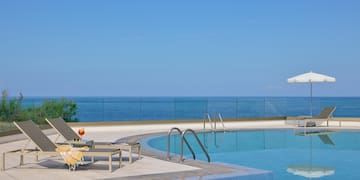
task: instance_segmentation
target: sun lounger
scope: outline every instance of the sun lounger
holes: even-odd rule
[[[20,153],[20,165],[24,165],[24,157],[25,153],[36,152],[36,160],[38,160],[38,156],[41,154],[43,155],[60,156],[60,152],[56,151],[57,145],[52,142],[41,130],[32,120],[27,120],[29,121],[14,122],[15,126],[31,141],[35,144],[36,148],[34,149],[25,149],[28,143],[26,143],[25,147],[21,149],[13,151],[2,153],[2,165],[1,169],[4,170],[5,168],[5,155],[8,153]],[[90,148],[89,151],[82,152],[83,156],[94,157],[108,157],[108,161],[109,171],[112,172],[112,158],[115,154],[119,156],[119,166],[120,168],[122,158],[120,149],[94,149]]]
[[[137,149],[138,155],[138,159],[142,158],[141,157],[141,144],[137,142],[125,142],[121,143],[111,142],[96,142],[95,140],[94,145],[95,148],[110,149],[115,149],[128,150],[129,152],[129,162],[132,163],[133,161],[132,155],[133,149]],[[58,117],[60,118],[46,119],[46,120],[58,133],[60,135],[66,139],[66,141],[72,141],[75,139],[81,139],[77,133],[72,130],[70,126],[62,119],[64,118]]]
[[[329,119],[330,121],[333,115],[334,110],[335,112],[336,107],[324,107],[321,111],[318,116],[314,117],[300,117],[303,122],[304,122],[303,126],[305,127],[309,127],[318,126],[324,122],[326,121],[327,122],[327,126],[329,126]]]
[[[324,107],[321,111],[317,117],[307,118],[304,119],[305,123],[306,126],[310,126],[308,124],[309,122],[313,122],[314,126],[317,126],[321,124],[326,121],[326,126],[329,126],[329,119],[333,117],[332,116],[336,108],[336,107],[332,106],[334,107]]]

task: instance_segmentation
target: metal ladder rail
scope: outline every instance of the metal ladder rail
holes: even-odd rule
[[[178,128],[176,127],[171,128],[168,132],[167,143],[167,159],[169,160],[171,159],[170,154],[170,136],[174,130],[178,131],[180,135],[182,135],[182,131]],[[192,154],[194,161],[196,157],[195,158],[195,154],[193,150],[190,146],[187,140],[186,141],[186,137],[184,140],[189,150]]]
[[[220,112],[219,114],[218,112],[218,115],[219,119],[222,124],[223,130],[225,133],[225,128],[223,119]],[[216,124],[216,123],[215,122],[215,124]]]
[[[185,139],[185,135],[187,132],[191,132],[194,136],[201,148],[205,154],[209,163],[210,163],[210,157],[208,153],[198,137],[195,131],[191,129],[186,129],[186,130],[182,132],[180,146],[180,162],[183,162],[183,143]]]
[[[211,118],[209,113],[206,113],[205,116],[206,116],[203,120],[203,129],[204,131],[206,129],[205,124],[207,118],[208,120],[209,125],[210,123],[211,129],[212,130],[214,130],[213,123],[212,119]],[[216,128],[216,122],[215,124],[215,130]]]

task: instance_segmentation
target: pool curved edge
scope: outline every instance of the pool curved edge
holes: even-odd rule
[[[233,171],[228,172],[213,174],[212,175],[210,171],[208,175],[202,176],[202,179],[206,179],[210,180],[217,179],[228,180],[239,179],[248,180],[246,179],[257,180],[273,180],[274,178],[273,172],[268,170],[258,169],[232,164],[221,162],[214,162],[208,163],[204,161],[198,160],[193,160],[188,156],[185,161],[181,164],[193,166],[198,166],[199,164],[200,168],[204,168],[204,164],[211,166],[213,165],[220,166],[231,169]],[[145,154],[151,152],[161,156],[162,157],[151,156],[154,158],[165,160],[168,158],[166,152],[160,150],[152,147],[149,145],[149,141],[154,138],[166,135],[166,133],[155,133],[157,134],[151,133],[153,134],[144,135],[139,141],[142,145],[142,150],[149,151]],[[178,156],[179,155],[171,153],[172,157],[170,161],[175,163],[179,163]],[[194,178],[197,176],[193,176]]]
[[[255,166],[247,167],[241,165],[243,164],[230,164],[222,162],[215,162],[215,161],[208,165],[218,165],[225,166],[229,168],[233,169],[233,171],[229,172],[208,174],[201,177],[206,177],[206,179],[272,179],[277,178],[277,171],[270,170],[256,169],[252,168]],[[151,151],[157,152],[162,155],[162,159],[166,160],[166,152],[163,148],[157,149],[156,146],[153,148],[149,141],[154,138],[162,136],[166,137],[167,133],[163,132],[164,133],[157,133],[155,137],[155,135],[149,136],[145,138],[141,141],[145,148]],[[323,127],[309,128],[316,132],[323,130],[328,132],[334,131],[340,134],[347,133],[360,133],[360,128],[349,128],[341,127],[343,128]],[[284,128],[258,128],[244,129],[240,128],[240,129],[235,128],[227,131],[243,131],[264,130],[293,130],[294,133],[300,131],[304,131],[304,128],[290,128],[286,127]],[[182,164],[188,164],[185,162],[198,162],[205,163],[204,161],[196,160],[192,160],[191,157],[187,157],[186,161]],[[172,162],[179,163],[179,154],[172,154],[173,158]],[[347,166],[333,166],[337,169],[340,169]],[[344,147],[340,146],[333,146],[339,148],[345,148],[346,151],[347,146]],[[324,143],[322,138],[316,140]],[[334,137],[336,142],[341,139]],[[313,136],[311,132],[309,137]],[[347,172],[343,170],[338,172]],[[196,131],[201,133],[201,130]],[[337,171],[337,177],[339,174]],[[256,177],[252,177],[253,174]],[[309,141],[312,143],[314,141]],[[342,142],[341,140],[337,142]],[[217,159],[220,161],[222,159]],[[360,136],[360,135],[356,136],[356,137]],[[248,171],[250,172],[243,172]]]

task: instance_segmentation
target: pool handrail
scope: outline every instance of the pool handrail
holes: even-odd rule
[[[211,118],[209,113],[207,113],[206,112],[205,117],[203,120],[203,129],[204,131],[206,129],[205,125],[206,121],[207,118],[209,125],[210,123],[211,130],[214,130],[213,123],[213,122]],[[215,130],[216,128],[216,123],[215,125]]]
[[[207,113],[206,112],[205,117],[203,120],[203,129],[205,132],[206,128],[206,119],[207,119],[209,124],[210,124],[211,129],[213,132],[217,130],[217,122],[220,121],[222,125],[223,130],[225,133],[225,128],[224,121],[222,117],[221,113],[217,113],[218,115],[218,119],[214,118],[216,119],[212,120],[210,115],[211,114]]]
[[[195,131],[191,129],[186,129],[186,130],[182,132],[180,146],[180,162],[183,162],[184,158],[183,160],[183,143],[185,140],[185,136],[187,132],[191,132],[194,136],[196,140],[205,154],[209,163],[210,163],[210,157],[208,153],[198,137]]]
[[[170,137],[172,133],[174,130],[178,131],[180,135],[182,135],[182,131],[178,128],[176,127],[171,128],[168,132],[167,143],[167,159],[169,160],[171,159],[170,152]],[[194,160],[196,159],[195,154],[193,150],[190,146],[187,140],[185,138],[184,140],[189,150],[192,154]]]
[[[219,120],[222,124],[223,130],[225,133],[225,128],[224,121],[222,117],[221,113],[218,113]],[[216,128],[216,121],[215,123],[215,130]]]

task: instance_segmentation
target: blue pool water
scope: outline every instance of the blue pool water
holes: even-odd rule
[[[360,132],[343,131],[341,132],[332,132],[322,131],[304,135],[302,131],[286,130],[258,130],[254,131],[238,131],[210,133],[197,133],[208,151],[212,162],[220,162],[272,171],[275,180],[297,180],[308,179],[312,176],[322,176],[317,179],[332,180],[338,180],[336,179],[349,180],[360,179],[360,171],[358,170],[360,166]],[[167,135],[156,137],[148,141],[148,145],[153,148],[166,152]],[[192,135],[188,134],[186,137],[195,150],[197,159],[207,161],[206,156],[202,153],[200,148],[196,143]],[[179,147],[180,141],[178,135],[171,135],[171,152],[179,155]],[[184,147],[186,158],[191,158],[190,152]],[[305,166],[309,169],[313,171],[309,174],[309,170],[300,169]],[[296,169],[298,175],[293,174]]]

